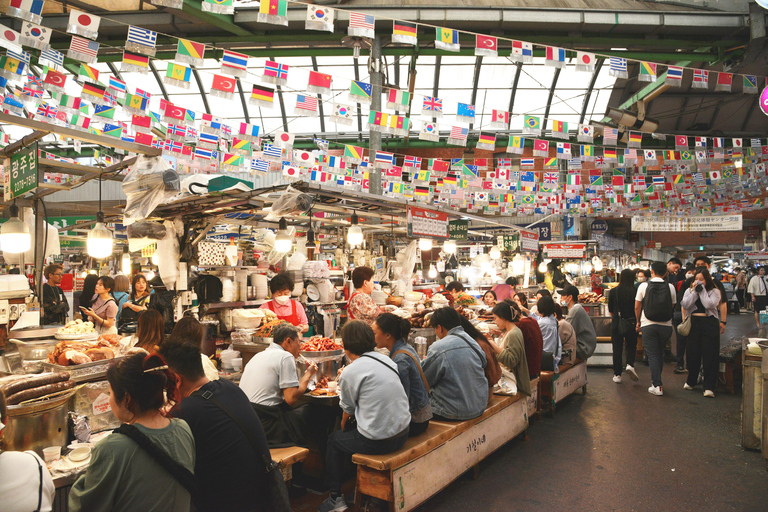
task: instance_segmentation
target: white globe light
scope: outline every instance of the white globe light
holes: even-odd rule
[[[25,223],[18,218],[18,208],[14,203],[10,208],[10,219],[4,223],[0,229],[0,246],[5,253],[14,254],[25,252],[29,250],[31,246],[31,236],[29,228]]]
[[[105,258],[111,255],[113,250],[113,244],[112,233],[108,230],[103,222],[97,222],[87,235],[87,252],[91,257],[98,258]]]
[[[587,262],[583,264],[583,270],[588,273],[592,271],[593,266],[591,263]]]
[[[357,246],[362,244],[363,240],[363,233],[361,228],[357,225],[352,225],[349,229],[347,235],[347,241],[350,246]]]
[[[546,273],[547,271],[547,265],[546,263],[542,261],[538,267],[538,271],[541,273]]]
[[[497,260],[501,258],[501,253],[500,248],[496,245],[495,245],[490,248],[490,258],[493,260]]]
[[[601,272],[603,268],[603,264],[601,260],[598,256],[594,256],[592,259],[592,265],[594,266],[594,270],[597,272]]]
[[[152,264],[157,265],[159,264],[159,251],[156,250],[153,254],[151,258],[151,260]]]
[[[274,248],[278,253],[286,253],[290,251],[292,244],[292,240],[290,236],[283,232],[281,232],[275,237]]]
[[[131,269],[131,260],[130,253],[126,250],[123,254],[122,259],[122,263],[121,265],[123,274],[127,275],[126,276],[130,275]]]
[[[446,240],[443,245],[443,251],[448,254],[455,254],[457,249],[456,241],[454,240]]]
[[[435,279],[437,276],[437,271],[434,265],[430,265],[430,267],[428,273],[428,277],[431,279]]]
[[[428,251],[432,249],[432,240],[427,238],[423,238],[419,240],[419,249],[422,251]]]

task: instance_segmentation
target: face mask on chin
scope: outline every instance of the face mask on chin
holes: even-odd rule
[[[289,303],[290,299],[290,296],[284,295],[283,296],[275,297],[275,299],[274,299],[277,303],[281,305],[285,305]]]

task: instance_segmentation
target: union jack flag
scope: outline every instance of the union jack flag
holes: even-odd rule
[[[603,156],[595,156],[594,159],[594,165],[599,166],[601,166],[605,164],[605,161]]]
[[[42,105],[38,106],[36,114],[40,116],[48,117],[49,118],[55,118],[59,110],[54,106],[46,104]]]
[[[28,77],[27,85],[32,86],[39,89],[43,88],[43,80],[40,78],[34,75],[28,75],[27,79]]]
[[[232,127],[226,124],[222,124],[221,127],[222,135],[226,137],[231,137],[232,135]]]
[[[674,166],[672,165],[667,164],[660,167],[660,170],[663,172],[671,172],[674,170]]]
[[[426,111],[441,112],[443,111],[442,99],[434,97],[425,97],[423,103],[422,109]]]
[[[543,176],[543,182],[546,183],[550,184],[554,184],[558,183],[559,177],[559,173],[557,172],[545,172]]]

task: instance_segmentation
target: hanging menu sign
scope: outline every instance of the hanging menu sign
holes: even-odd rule
[[[584,258],[586,253],[586,243],[564,243],[562,244],[548,244],[544,245],[544,258]]]
[[[416,207],[409,206],[407,208],[407,215],[408,237],[425,237],[448,238],[449,234],[448,226],[449,224],[447,213],[438,212]]]
[[[38,182],[38,146],[36,142],[29,147],[19,150],[6,160],[4,182],[4,200],[7,202],[37,188]]]
[[[641,232],[681,232],[724,231],[738,231],[742,230],[742,214],[737,215],[719,216],[691,216],[678,218],[674,217],[632,217],[631,226],[632,231]]]
[[[467,240],[468,236],[468,226],[469,222],[466,220],[454,220],[449,222],[449,235],[450,239],[455,240]]]
[[[520,230],[520,249],[523,251],[538,252],[539,246],[539,232],[535,231]]]

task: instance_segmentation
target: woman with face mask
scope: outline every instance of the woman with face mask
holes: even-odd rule
[[[272,299],[261,306],[261,309],[268,309],[276,314],[279,319],[284,320],[297,327],[302,334],[309,330],[308,321],[306,314],[302,305],[297,301],[291,299],[291,294],[294,288],[294,282],[285,272],[281,272],[272,278],[269,284]]]

